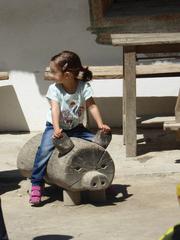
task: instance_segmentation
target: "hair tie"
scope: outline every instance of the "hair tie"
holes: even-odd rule
[[[68,65],[67,61],[62,68],[63,72],[64,71],[67,69]]]

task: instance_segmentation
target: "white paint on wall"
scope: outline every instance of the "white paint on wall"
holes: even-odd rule
[[[155,97],[172,96],[177,96],[179,91],[180,85],[180,77],[166,77],[164,78],[139,78],[136,80],[137,88],[136,86],[137,92],[137,97],[152,97],[157,96]],[[97,79],[99,80],[94,80],[90,83],[93,88],[94,96],[99,97],[109,97],[107,96],[114,97],[122,97],[123,93],[122,89],[123,79],[108,79],[104,80],[102,79]]]
[[[20,105],[23,111],[26,120],[27,119],[31,119],[33,115],[34,117],[34,121],[29,121],[28,125],[30,130],[31,129],[41,129],[43,125],[44,127],[46,117],[46,113],[45,109],[49,107],[48,103],[44,96],[42,96],[39,92],[36,81],[36,75],[33,73],[24,72],[20,71],[11,71],[10,74],[10,80],[12,84],[14,87],[16,93],[19,100]],[[24,82],[23,85],[23,89],[22,86],[22,81]],[[42,108],[43,105],[43,110]]]

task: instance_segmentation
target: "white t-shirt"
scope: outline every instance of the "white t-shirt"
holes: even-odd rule
[[[59,84],[55,83],[50,85],[48,90],[46,96],[48,99],[57,101],[59,103],[60,111],[60,120],[59,118],[60,128],[61,128],[65,130],[71,129],[75,127],[79,124],[83,122],[84,113],[85,107],[85,102],[88,98],[92,97],[92,89],[89,83],[81,81],[79,81],[78,84],[77,88],[75,93],[71,94],[67,93],[64,89],[62,85],[63,84]],[[51,108],[50,108],[47,114],[47,118],[46,120],[51,123],[52,123],[52,117]]]

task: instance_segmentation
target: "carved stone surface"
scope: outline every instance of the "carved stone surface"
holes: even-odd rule
[[[64,156],[60,156],[59,150],[55,149],[47,165],[47,171],[45,179],[49,183],[57,185],[71,191],[79,191],[88,190],[92,191],[106,189],[111,183],[113,179],[115,170],[114,164],[112,159],[108,152],[102,147],[94,143],[77,138],[71,138],[74,145],[73,149]],[[35,136],[31,139],[24,145],[19,153],[17,162],[17,166],[23,176],[27,177],[31,176],[33,164],[36,152],[41,138],[41,134]]]
[[[53,141],[54,146],[58,149],[60,155],[62,156],[66,154],[70,151],[71,151],[74,146],[73,142],[72,141],[67,135],[64,131],[62,134],[62,137],[60,138],[54,138]]]
[[[96,143],[104,148],[108,148],[107,147],[111,141],[112,137],[112,136],[111,132],[107,133],[103,133],[103,132],[104,131],[101,130],[97,131],[97,132],[94,138],[93,137],[93,142]]]

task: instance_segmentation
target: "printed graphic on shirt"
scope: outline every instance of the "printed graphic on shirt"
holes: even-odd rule
[[[78,116],[81,117],[82,116],[84,111],[84,107],[82,106],[80,106],[78,110]]]
[[[72,126],[73,120],[73,116],[70,112],[69,109],[65,109],[67,110],[62,110],[61,115],[61,121],[63,121],[67,126],[71,128]]]
[[[81,117],[83,117],[84,107],[85,106],[81,106],[77,105],[79,104],[78,99],[77,101],[73,100],[68,103],[68,105],[69,105],[67,109],[63,109],[61,113],[61,121],[63,121],[67,126],[71,128],[73,127],[73,122],[75,121],[73,121],[75,117],[79,117],[78,118],[80,121],[81,123]]]

